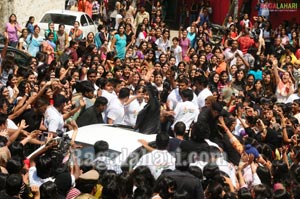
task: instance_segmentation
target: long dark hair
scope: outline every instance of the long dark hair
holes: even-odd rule
[[[30,16],[27,22],[26,23],[25,27],[27,28],[28,26],[31,22],[30,22],[34,17],[35,16]]]

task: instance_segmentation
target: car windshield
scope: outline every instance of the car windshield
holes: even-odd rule
[[[57,13],[59,14],[47,13],[49,14],[45,14],[43,18],[41,19],[40,23],[48,23],[52,22],[56,24],[61,24],[73,26],[76,19],[76,16],[69,15],[63,14],[61,14]]]

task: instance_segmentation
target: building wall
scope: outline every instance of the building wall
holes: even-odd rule
[[[1,1],[0,6],[0,32],[2,33],[4,30],[5,23],[7,23],[9,17],[12,13],[16,14],[18,22],[21,23],[23,27],[24,27],[29,17],[29,16],[33,16],[37,19],[34,21],[37,23],[41,18],[44,12],[45,12],[52,9],[64,9],[65,4],[65,0],[0,0]]]

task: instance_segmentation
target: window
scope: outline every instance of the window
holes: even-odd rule
[[[40,22],[41,23],[48,23],[52,22],[56,24],[61,24],[73,26],[76,19],[76,16],[62,14],[58,14],[48,13],[47,15],[46,13]]]
[[[82,15],[80,19],[81,26],[88,26],[88,23],[84,15]]]
[[[94,23],[92,19],[87,15],[85,15],[90,25],[94,25]]]

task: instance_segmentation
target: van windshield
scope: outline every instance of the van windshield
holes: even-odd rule
[[[73,26],[76,19],[76,16],[69,15],[63,14],[56,13],[58,14],[51,13],[47,13],[47,15],[46,13],[42,19],[41,19],[40,23],[48,23],[53,22],[55,24],[62,24],[66,25]]]

